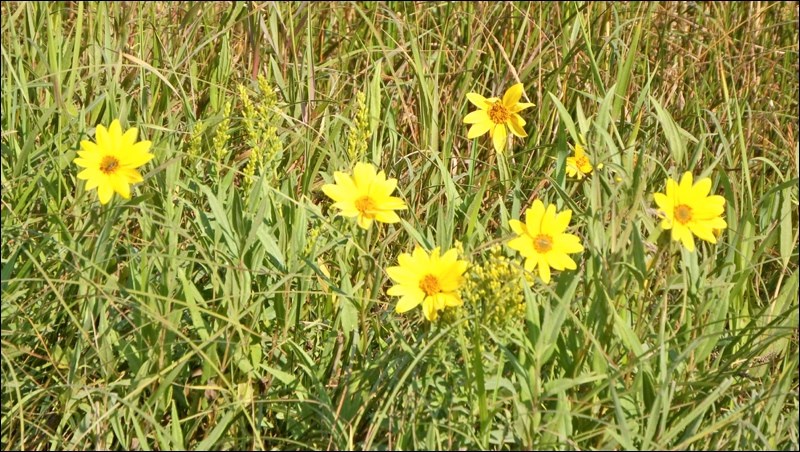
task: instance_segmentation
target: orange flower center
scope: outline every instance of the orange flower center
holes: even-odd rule
[[[583,156],[576,157],[576,166],[583,172],[585,171],[582,169],[589,165],[589,163],[588,159],[585,155],[581,155]]]
[[[355,206],[358,211],[363,215],[369,217],[373,216],[371,212],[375,210],[376,206],[374,201],[368,196],[363,196],[355,201]]]
[[[537,252],[542,254],[546,253],[552,249],[552,236],[541,234],[536,236],[533,240],[533,244],[534,248]]]
[[[685,224],[692,220],[692,208],[684,204],[680,204],[674,208],[674,216],[676,220],[682,224]]]
[[[438,278],[431,274],[426,274],[419,283],[419,287],[427,296],[431,296],[441,292],[441,287]]]
[[[491,106],[488,110],[488,114],[492,122],[496,124],[505,124],[509,119],[511,115],[509,111],[502,103],[502,101],[498,101],[491,105]]]
[[[119,161],[116,157],[110,156],[104,156],[100,163],[99,167],[100,171],[107,175],[112,174],[116,171],[116,169],[120,166]]]

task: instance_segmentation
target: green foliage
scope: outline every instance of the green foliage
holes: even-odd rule
[[[2,7],[2,345],[2,442],[7,449],[754,449],[798,449],[798,98],[798,14],[792,3],[409,3],[163,3],[3,2]],[[450,248],[460,241],[474,267],[465,307],[428,324],[418,310],[396,315],[385,269],[416,246]],[[556,272],[551,285],[514,275],[508,219],[519,219],[535,198],[574,210],[570,231],[580,236],[586,252],[574,256],[578,270]],[[129,201],[116,197],[104,207],[75,175],[78,144],[115,118],[152,142],[156,158],[145,167]],[[725,196],[727,227],[716,246],[703,242],[693,254],[679,248],[660,227],[651,194],[685,171],[713,179],[712,193]],[[333,212],[319,187],[357,160],[371,161],[399,181],[397,192],[409,205],[401,223],[363,230]],[[467,141],[468,91],[497,96],[519,81],[536,107],[523,111],[528,135],[498,160],[487,137]],[[581,140],[596,169],[581,182],[564,176],[569,146]]]

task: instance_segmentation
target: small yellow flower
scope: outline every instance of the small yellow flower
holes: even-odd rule
[[[461,306],[463,302],[459,294],[459,288],[463,282],[463,275],[468,266],[468,261],[457,260],[458,252],[454,247],[441,256],[439,247],[435,248],[430,255],[421,248],[417,246],[412,255],[404,253],[399,256],[399,266],[387,267],[386,272],[396,284],[387,291],[388,295],[401,297],[396,307],[396,313],[404,313],[422,304],[423,312],[426,318],[430,321],[437,320],[438,312],[448,307]]]
[[[571,177],[577,177],[579,180],[593,171],[593,167],[589,159],[589,157],[585,152],[583,147],[580,143],[576,143],[575,148],[575,153],[574,157],[568,157],[566,162],[567,164],[566,172]]]
[[[476,138],[488,132],[493,141],[494,149],[499,153],[503,152],[507,143],[508,132],[505,127],[508,127],[512,134],[520,138],[528,136],[523,127],[527,122],[517,113],[534,105],[530,103],[519,102],[523,93],[523,86],[521,82],[509,88],[505,93],[502,99],[496,98],[486,98],[476,93],[467,93],[467,99],[480,109],[469,113],[462,121],[467,124],[472,124],[467,135],[468,139]]]
[[[114,120],[107,130],[102,124],[96,127],[96,143],[84,140],[80,143],[82,150],[77,152],[78,157],[72,161],[77,165],[85,169],[77,175],[78,179],[86,180],[86,190],[98,189],[98,194],[101,204],[107,204],[115,192],[124,198],[129,199],[131,195],[130,185],[144,180],[137,169],[151,160],[155,156],[149,152],[152,143],[148,141],[136,142],[138,132],[137,128],[130,128],[123,134],[119,120]]]
[[[336,202],[331,206],[341,210],[340,215],[348,217],[357,217],[357,224],[364,229],[369,229],[373,220],[385,223],[395,223],[401,220],[394,210],[403,210],[407,208],[405,202],[398,197],[390,196],[397,186],[397,180],[393,178],[387,179],[383,170],[377,173],[375,167],[368,163],[359,162],[355,165],[353,177],[340,172],[334,172],[335,184],[326,184],[322,186],[322,191]]]
[[[582,252],[584,249],[576,235],[564,232],[568,226],[571,219],[572,211],[567,209],[557,214],[555,205],[550,204],[546,208],[538,198],[526,212],[526,223],[515,220],[509,220],[509,226],[519,236],[509,241],[508,246],[513,249],[519,251],[525,259],[525,269],[530,272],[538,266],[540,278],[546,283],[550,283],[551,277],[550,267],[557,270],[569,269],[573,270],[577,268],[576,264],[567,254]]]
[[[717,243],[717,237],[715,230],[721,231],[727,227],[727,223],[722,217],[724,210],[725,201],[724,197],[717,195],[708,196],[712,185],[711,178],[702,179],[693,184],[692,172],[685,172],[679,183],[668,177],[666,184],[666,194],[660,193],[654,193],[654,199],[659,208],[659,213],[663,219],[661,225],[663,229],[667,230],[671,229],[671,240],[679,240],[692,253],[695,249],[693,235],[711,243]]]

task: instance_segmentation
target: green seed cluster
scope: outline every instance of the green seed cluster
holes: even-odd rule
[[[520,263],[503,255],[501,246],[495,246],[490,251],[484,261],[476,265],[471,266],[467,272],[462,290],[462,295],[465,307],[477,315],[486,326],[493,327],[511,326],[524,317],[525,309],[525,302],[523,292],[523,282],[525,275]]]
[[[321,224],[315,224],[308,232],[303,253],[304,256],[311,257],[318,238],[321,232]]]
[[[348,134],[348,156],[353,163],[362,160],[366,153],[371,132],[369,125],[368,110],[366,103],[366,97],[363,92],[359,92],[356,97],[357,112],[354,121],[354,125],[350,126]]]
[[[276,176],[273,163],[277,161],[282,151],[282,144],[278,136],[277,124],[280,117],[280,111],[277,105],[277,94],[265,77],[259,75],[258,82],[260,94],[253,102],[244,85],[239,85],[238,89],[243,111],[243,119],[246,139],[250,152],[248,163],[244,170],[244,180],[245,190],[248,191],[252,184],[256,173],[261,174],[268,168],[267,181],[272,182]]]
[[[190,139],[187,146],[186,153],[189,157],[191,165],[194,165],[196,159],[201,156],[202,139],[205,129],[205,122],[198,120],[193,127]]]
[[[230,101],[225,103],[223,110],[223,118],[217,127],[213,140],[213,149],[214,147],[217,163],[217,173],[219,174],[222,164],[223,164],[227,154],[227,143],[230,136],[230,127],[231,105]]]

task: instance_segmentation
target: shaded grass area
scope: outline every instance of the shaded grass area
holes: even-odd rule
[[[325,3],[2,3],[2,440],[6,448],[44,449],[309,448],[319,449],[588,448],[797,449],[798,445],[798,8],[792,3]],[[472,263],[488,262],[490,248],[512,237],[507,220],[519,218],[536,197],[573,210],[573,224],[586,249],[575,272],[558,272],[552,284],[521,285],[524,312],[492,325],[475,304],[431,325],[417,311],[396,315],[384,269],[418,244],[428,248],[461,246]],[[75,177],[77,144],[117,117],[152,142],[155,155],[130,201],[116,199],[103,208]],[[718,242],[688,254],[660,229],[652,194],[685,171],[713,178],[713,193],[725,196],[727,228]],[[363,231],[334,213],[319,187],[359,159],[373,162],[399,181],[398,193],[410,205],[401,223]],[[498,157],[487,138],[466,140],[467,92],[498,96],[517,81],[525,85],[527,136]],[[594,162],[605,166],[581,183],[564,176],[565,159],[581,136]],[[268,102],[273,88],[279,102],[256,120],[245,111],[244,92],[255,106]],[[270,149],[264,171],[248,179],[245,166],[260,149]],[[505,245],[497,252],[518,259]]]

